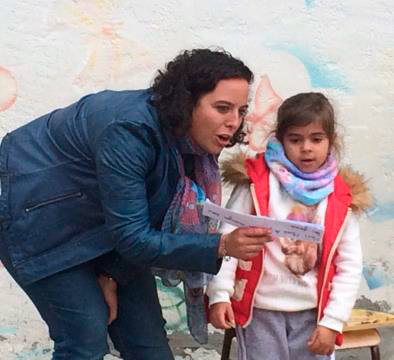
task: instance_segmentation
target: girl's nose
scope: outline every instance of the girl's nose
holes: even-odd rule
[[[305,151],[310,151],[312,147],[310,146],[312,145],[310,141],[306,140],[304,142],[303,140],[302,146],[302,150]]]

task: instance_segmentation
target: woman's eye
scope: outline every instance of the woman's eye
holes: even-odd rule
[[[239,116],[241,117],[245,117],[247,115],[248,111],[248,109],[240,109],[239,112]]]
[[[318,143],[319,143],[324,139],[320,138],[315,138],[314,137],[313,142]]]
[[[221,106],[216,106],[216,109],[219,110],[217,111],[221,113],[225,113],[229,110],[228,106],[224,106],[220,105]]]

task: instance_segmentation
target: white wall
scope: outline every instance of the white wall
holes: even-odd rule
[[[367,177],[376,201],[375,207],[362,220],[362,241],[364,253],[364,274],[358,304],[365,307],[394,312],[394,238],[392,230],[394,225],[394,125],[394,15],[391,0],[348,0],[344,1],[316,0],[187,1],[175,0],[162,1],[112,0],[2,0],[0,7],[0,136],[42,114],[76,100],[84,94],[106,88],[119,89],[145,87],[149,85],[157,69],[181,50],[194,47],[221,46],[246,62],[256,74],[255,86],[260,82],[260,75],[266,74],[271,81],[272,87],[280,97],[285,98],[297,92],[313,90],[324,92],[331,98],[337,110],[339,122],[345,126],[345,163],[350,163]],[[46,330],[26,298],[16,287],[3,269],[0,273],[0,354],[8,359],[50,358],[43,354],[51,345],[43,345],[47,340]]]

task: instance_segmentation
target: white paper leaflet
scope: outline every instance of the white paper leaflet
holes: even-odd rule
[[[323,232],[323,228],[320,224],[316,224],[287,220],[276,220],[269,217],[252,215],[239,213],[228,209],[223,208],[207,200],[204,205],[203,210],[203,215],[210,217],[219,221],[228,223],[238,227],[263,227],[272,229],[272,236],[291,238],[295,240],[302,240],[311,241],[316,243],[320,243]]]

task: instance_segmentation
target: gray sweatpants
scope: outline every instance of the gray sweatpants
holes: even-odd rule
[[[272,311],[254,308],[252,321],[246,328],[236,327],[237,340],[238,344],[238,360],[329,360],[331,356],[319,355],[310,352],[307,347],[308,340],[316,326],[316,310],[310,310],[294,312],[290,312]]]

